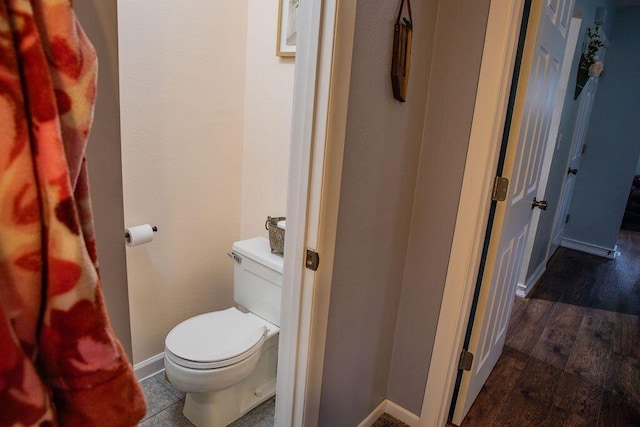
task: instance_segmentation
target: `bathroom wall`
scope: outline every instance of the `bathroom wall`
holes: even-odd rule
[[[566,227],[565,237],[610,249],[615,246],[640,150],[640,82],[637,71],[640,67],[640,25],[640,6],[617,9],[615,26],[605,60],[605,71],[602,75],[586,139],[587,149],[582,158],[571,205],[569,211],[571,218]]]
[[[195,0],[186,5],[178,2],[152,0],[122,1],[118,5],[123,174],[125,225],[130,226],[146,223],[157,225],[159,230],[153,243],[126,249],[134,364],[163,352],[165,334],[177,323],[198,313],[225,308],[233,304],[232,265],[226,254],[240,235],[242,149],[247,28],[247,1]]]
[[[398,2],[358,2],[357,9],[341,191],[320,405],[319,426],[357,426],[387,395],[387,387],[409,230],[418,162],[420,152],[435,22],[437,0],[412,3],[415,32],[412,45],[411,72],[407,103],[401,103],[393,99],[389,74],[394,23]],[[426,370],[426,366],[409,368]]]
[[[278,0],[248,0],[246,48],[246,61],[244,109],[244,134],[243,139],[240,238],[267,236],[264,224],[267,216],[284,216],[286,204],[290,136],[295,58],[276,57],[275,52],[277,25]]]
[[[123,234],[124,229],[120,132],[120,118],[117,37],[117,0],[89,0],[74,3],[74,9],[84,29],[95,48],[99,58],[98,91],[93,125],[87,149],[92,203],[103,293],[114,332],[131,359],[132,353],[129,308],[129,302]]]
[[[442,0],[439,5],[433,62],[430,79],[423,142],[420,158],[404,274],[387,393],[389,399],[416,414],[420,414],[442,298],[451,248],[471,128],[490,1]]]

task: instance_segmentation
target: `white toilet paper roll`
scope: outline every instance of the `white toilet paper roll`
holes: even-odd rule
[[[142,225],[127,228],[125,233],[127,245],[131,247],[139,245],[148,243],[152,241],[154,237],[154,232],[153,227],[149,224]]]

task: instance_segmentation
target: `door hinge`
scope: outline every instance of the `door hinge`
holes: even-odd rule
[[[305,267],[310,270],[315,271],[317,271],[319,264],[319,255],[315,250],[307,248],[306,250]]]
[[[565,224],[569,222],[570,215],[568,214],[567,213],[565,220]]]
[[[473,363],[474,355],[470,352],[466,351],[468,350],[463,349],[460,355],[459,366],[459,370],[471,371],[472,363]]]
[[[492,194],[492,201],[502,201],[506,200],[509,183],[509,179],[497,176],[494,181],[493,189]]]

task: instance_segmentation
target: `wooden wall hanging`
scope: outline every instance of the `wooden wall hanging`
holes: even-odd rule
[[[405,0],[401,0],[400,8],[394,29],[394,38],[392,62],[391,77],[394,98],[402,102],[406,102],[410,67],[410,61],[412,34],[412,27],[413,23],[410,4],[410,0],[406,0],[408,13],[408,18],[403,16]]]

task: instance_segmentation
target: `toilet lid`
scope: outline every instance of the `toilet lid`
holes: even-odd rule
[[[243,313],[234,307],[226,310],[199,315],[184,321],[172,329],[167,336],[165,342],[166,347],[172,354],[185,361],[214,366],[224,366],[226,361],[235,363],[244,359],[243,354],[252,355],[258,344],[263,340],[267,332],[266,326],[254,317]]]

